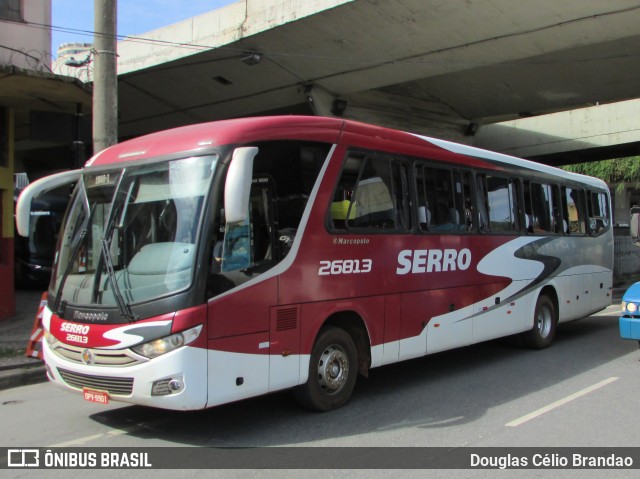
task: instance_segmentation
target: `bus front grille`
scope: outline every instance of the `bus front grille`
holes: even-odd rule
[[[62,368],[57,369],[63,379],[69,386],[80,389],[87,388],[106,391],[111,395],[118,395],[125,396],[132,394],[134,378],[123,378],[103,376],[96,376],[73,372]]]
[[[91,365],[96,366],[125,367],[132,366],[145,361],[146,359],[134,354],[129,350],[111,350],[91,349],[76,347],[69,345],[59,343],[51,349],[57,355],[67,360],[80,364],[84,363],[83,358],[84,351],[88,351],[91,353],[92,361]]]

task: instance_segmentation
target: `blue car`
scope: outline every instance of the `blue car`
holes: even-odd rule
[[[637,282],[629,287],[622,299],[622,314],[619,320],[620,337],[627,339],[634,339],[640,341],[640,282]]]

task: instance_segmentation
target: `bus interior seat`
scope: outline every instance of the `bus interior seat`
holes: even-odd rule
[[[431,213],[429,209],[425,206],[419,206],[418,211],[418,219],[422,230],[428,230],[431,222]]]
[[[191,280],[192,267],[195,250],[195,245],[190,243],[174,242],[149,243],[142,247],[139,252],[134,255],[126,271],[119,279],[119,283],[123,283],[121,287],[134,292],[139,292],[146,297],[153,291],[152,295],[162,294],[163,292],[187,286]],[[159,262],[159,258],[167,260]],[[135,295],[131,299],[135,301]]]
[[[395,208],[388,187],[380,177],[373,177],[359,182],[355,194],[355,203],[357,206],[357,216],[354,221],[355,226],[381,227],[386,228],[390,225],[394,225],[395,217]]]
[[[460,223],[460,215],[457,209],[453,208],[449,208],[448,213],[448,222],[454,225],[459,225]]]

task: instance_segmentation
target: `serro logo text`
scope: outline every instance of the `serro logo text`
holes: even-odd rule
[[[472,256],[471,251],[467,248],[459,250],[454,249],[404,250],[398,254],[398,266],[396,270],[396,274],[401,275],[409,274],[441,272],[464,270],[468,269],[471,263]]]

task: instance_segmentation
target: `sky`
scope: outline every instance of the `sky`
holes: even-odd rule
[[[139,35],[158,28],[210,11],[215,10],[239,0],[118,0],[117,11],[117,25],[118,35]],[[93,11],[94,0],[52,0],[52,48],[54,56],[60,44],[72,42],[93,43],[94,20]],[[87,33],[78,32],[74,30],[80,30]],[[75,31],[60,31],[70,29]]]

